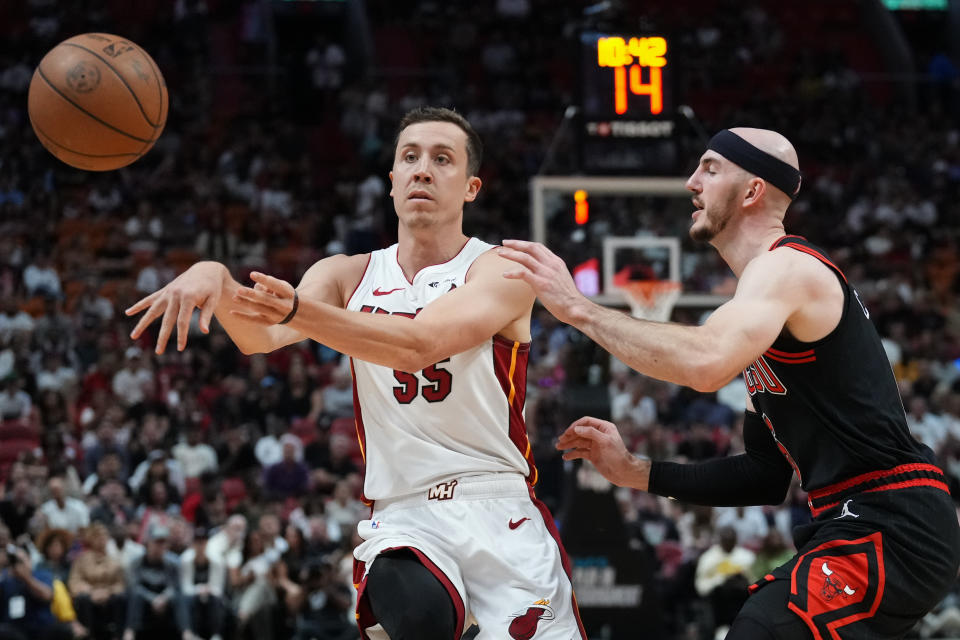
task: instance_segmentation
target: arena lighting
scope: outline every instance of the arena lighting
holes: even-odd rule
[[[582,225],[587,223],[589,219],[589,209],[588,194],[586,190],[580,189],[574,192],[575,208],[575,221],[577,225]]]

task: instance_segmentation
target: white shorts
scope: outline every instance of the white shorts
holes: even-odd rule
[[[572,590],[568,561],[551,516],[545,505],[535,498],[524,478],[518,474],[503,473],[463,477],[435,486],[428,491],[397,499],[377,501],[370,519],[359,522],[358,531],[364,542],[355,549],[355,580],[358,590],[358,621],[365,638],[386,637],[373,633],[374,621],[364,597],[367,573],[379,553],[402,548],[410,548],[447,589],[456,609],[461,634],[474,622],[480,627],[479,639],[554,640],[586,639]]]

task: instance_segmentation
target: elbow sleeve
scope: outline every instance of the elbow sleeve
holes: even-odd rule
[[[747,411],[744,423],[744,440],[746,453],[735,456],[710,460],[698,463],[684,464],[665,462],[652,462],[649,481],[649,492],[694,504],[717,506],[742,506],[766,504],[780,504],[785,499],[793,469],[780,452],[774,439],[759,414]]]

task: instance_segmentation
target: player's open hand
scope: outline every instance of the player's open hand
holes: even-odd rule
[[[572,423],[559,438],[556,447],[565,451],[562,457],[566,460],[584,459],[590,461],[607,480],[618,486],[626,486],[646,490],[648,474],[640,471],[645,468],[647,472],[649,462],[640,460],[628,451],[615,425],[611,422],[591,417],[585,416]]]
[[[258,272],[251,272],[250,277],[254,282],[254,287],[240,287],[233,296],[234,307],[230,310],[231,314],[252,322],[267,326],[274,325],[285,319],[293,311],[295,289],[291,284],[283,280]]]
[[[517,263],[517,268],[503,273],[505,278],[522,280],[529,284],[545,307],[561,321],[572,324],[573,311],[586,300],[577,288],[572,277],[563,260],[540,243],[518,240],[506,239],[498,251],[501,256]]]
[[[177,330],[177,349],[182,351],[186,346],[192,314],[195,308],[201,308],[199,325],[202,332],[208,333],[211,320],[221,297],[226,269],[222,264],[215,262],[200,262],[191,267],[163,288],[141,299],[125,311],[127,316],[132,316],[146,310],[129,336],[136,341],[153,321],[163,316],[155,350],[157,354],[162,354],[165,350],[174,326]]]

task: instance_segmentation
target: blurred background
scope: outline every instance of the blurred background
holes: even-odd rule
[[[666,2],[509,0],[368,2],[349,0],[0,0],[0,545],[0,638],[49,637],[138,638],[355,638],[351,565],[356,522],[369,512],[358,500],[364,466],[354,430],[351,382],[347,359],[320,344],[302,343],[268,355],[242,356],[221,329],[192,334],[187,351],[153,355],[156,326],[135,345],[123,310],[200,259],[221,260],[241,282],[255,268],[295,282],[311,263],[329,254],[365,252],[394,243],[396,224],[388,184],[396,123],[406,110],[422,104],[455,107],[471,121],[486,142],[481,196],[465,210],[465,231],[493,244],[510,237],[542,239],[576,269],[582,290],[609,304],[628,308],[605,275],[677,280],[683,289],[670,318],[695,323],[733,292],[733,277],[716,256],[686,239],[691,206],[681,187],[714,132],[735,125],[775,128],[796,143],[804,183],[785,228],[824,247],[856,286],[885,342],[914,435],[937,451],[955,496],[960,495],[960,204],[960,3],[953,0],[673,0]],[[716,394],[701,394],[637,375],[539,308],[535,312],[526,415],[541,479],[536,492],[552,509],[573,560],[575,587],[590,638],[720,638],[745,596],[744,586],[793,554],[791,527],[809,520],[805,494],[796,486],[780,507],[699,508],[611,486],[590,470],[562,462],[553,446],[557,434],[583,413],[616,420],[632,450],[658,459],[695,460],[740,452],[744,385],[738,378]],[[26,93],[35,65],[59,41],[90,30],[124,35],[152,54],[166,78],[171,102],[167,128],[153,150],[126,169],[100,174],[72,170],[42,149],[27,120]],[[913,637],[960,637],[960,584],[913,632]],[[650,246],[650,239],[676,239],[670,252]],[[603,251],[608,238],[627,238],[622,249]]]

